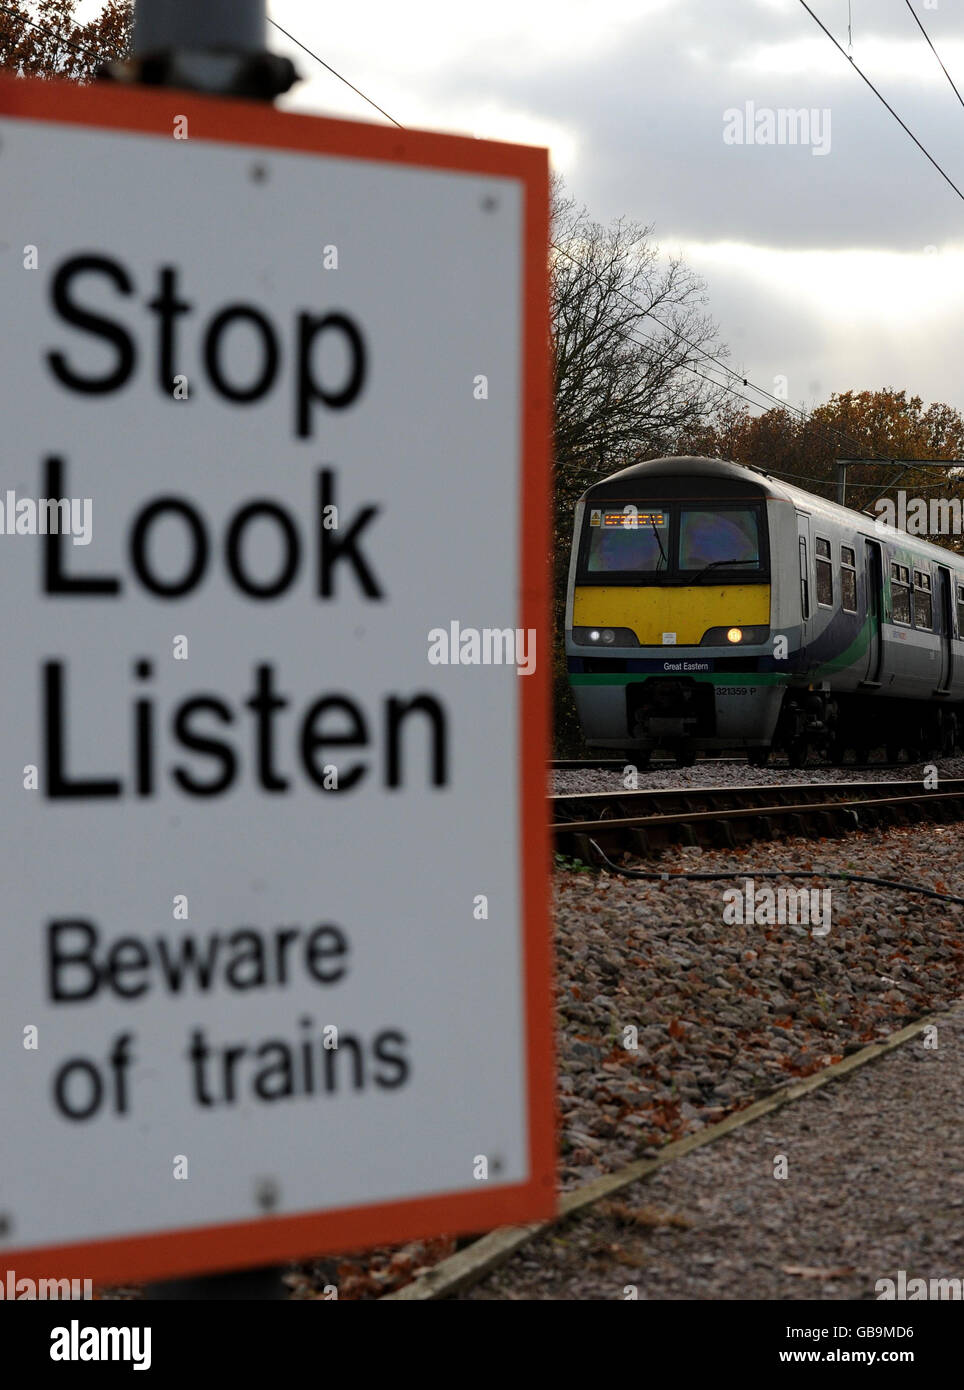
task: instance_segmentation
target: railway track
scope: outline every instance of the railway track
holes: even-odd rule
[[[557,795],[548,798],[550,826],[557,848],[591,862],[597,859],[593,844],[609,855],[624,851],[646,855],[675,844],[735,847],[756,839],[783,836],[839,836],[849,831],[926,820],[956,820],[964,818],[964,779],[943,779],[938,789],[929,791],[909,781],[787,784]]]
[[[635,765],[639,775],[644,775],[648,772],[661,772],[679,768],[677,761],[671,758],[655,759],[644,765],[634,764],[632,758],[628,757],[613,759],[552,759],[548,764],[550,771],[574,771],[607,770],[621,773],[626,766]],[[802,768],[791,769],[786,762],[770,761],[762,771],[796,771],[804,774],[808,771],[884,771],[923,766],[923,762],[861,762],[839,764],[821,763],[809,764]],[[746,757],[730,756],[698,757],[692,766],[738,765],[749,766]],[[937,755],[927,761],[937,761]]]
[[[625,758],[552,759],[549,764],[550,770],[561,771],[606,770],[620,771],[634,762],[630,756]],[[652,759],[647,765],[637,765],[639,772],[668,770],[680,766],[674,758]],[[746,758],[707,756],[697,758],[695,765],[744,763]]]

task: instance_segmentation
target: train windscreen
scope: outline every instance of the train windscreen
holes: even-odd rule
[[[701,570],[712,565],[729,566],[746,569],[760,569],[761,561],[758,512],[754,509],[730,508],[712,511],[684,508],[681,513],[679,539],[679,569],[684,572]]]
[[[618,573],[656,573],[669,567],[669,514],[664,510],[641,510],[631,505],[617,510],[591,509],[588,520],[589,539],[586,563],[589,573],[597,574]]]

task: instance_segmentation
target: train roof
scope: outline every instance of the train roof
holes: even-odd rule
[[[870,539],[896,540],[922,556],[946,565],[952,562],[958,570],[964,567],[964,555],[897,528],[878,526],[874,517],[840,505],[781,480],[761,469],[727,460],[702,456],[665,456],[633,465],[601,478],[583,496],[589,497],[599,486],[616,482],[627,483],[657,476],[699,476],[752,481],[766,497],[791,503],[797,509],[846,527]]]

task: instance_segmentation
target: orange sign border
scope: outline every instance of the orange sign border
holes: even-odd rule
[[[544,149],[290,113],[262,104],[202,96],[175,90],[100,84],[82,88],[60,80],[0,78],[0,116],[172,137],[174,116],[187,116],[192,139],[512,178],[524,187],[523,391],[521,428],[519,625],[536,631],[544,652],[533,675],[520,678],[520,781],[524,926],[523,949],[529,1178],[520,1184],[363,1206],[69,1244],[0,1251],[18,1277],[79,1277],[95,1281],[146,1280],[262,1265],[437,1234],[476,1231],[549,1217],[556,1211],[555,1133],[556,1119],[549,900],[549,840],[544,808],[549,719],[549,611],[547,581],[551,382],[549,361],[548,252],[548,152]]]

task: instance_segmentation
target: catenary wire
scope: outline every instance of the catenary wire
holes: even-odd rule
[[[964,194],[893,108],[850,56],[846,52],[835,37],[804,0],[799,0],[803,7],[823,32],[831,41],[845,59],[877,97],[902,128],[959,198],[964,202]]]
[[[652,311],[642,310],[645,316],[650,317],[666,331],[674,332],[688,346],[719,366],[750,389],[774,402],[778,408],[794,410],[804,421],[808,418],[806,412],[775,396],[764,388],[758,386],[732,367],[690,340],[676,330],[669,329]],[[379,106],[292,34],[272,20],[272,24],[329,71],[337,77],[400,129],[405,129],[404,125]],[[761,409],[760,402],[751,400],[727,384],[704,376],[702,379],[736,396],[755,409]],[[555,250],[568,258],[581,269],[586,269],[583,263],[555,243],[550,243]],[[830,426],[833,433],[857,449],[862,448],[857,441]],[[617,294],[637,309],[641,307],[618,289]],[[698,376],[702,376],[686,363],[681,363],[682,368]]]
[[[912,5],[910,0],[905,0],[905,3],[927,43],[944,73],[959,102],[964,108],[964,99],[932,42],[928,33]]]

